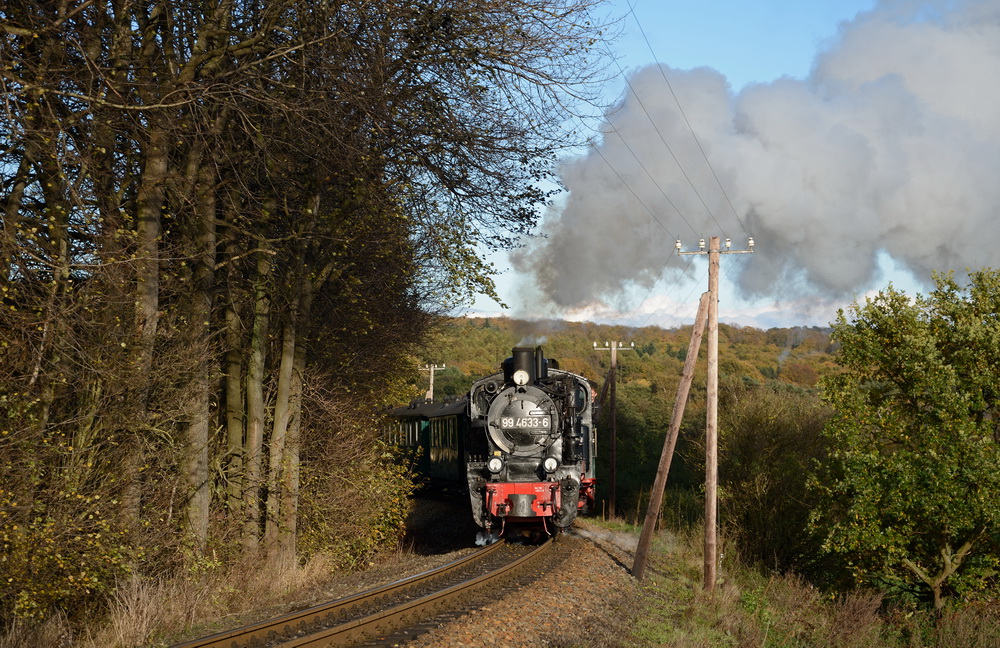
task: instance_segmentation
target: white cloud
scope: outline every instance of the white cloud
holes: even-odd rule
[[[762,326],[800,316],[802,324],[824,325],[834,318],[837,308],[884,278],[879,259],[888,254],[898,266],[927,282],[932,270],[956,270],[996,265],[1000,239],[1000,184],[995,179],[1000,159],[1000,1],[915,2],[891,0],[842,24],[840,36],[816,57],[811,75],[803,80],[785,78],[733,92],[721,74],[706,68],[685,71],[649,65],[630,76],[632,91],[616,112],[610,113],[598,150],[566,163],[561,175],[570,193],[563,208],[545,216],[542,237],[511,257],[517,270],[530,272],[539,294],[529,300],[532,312],[551,301],[550,313],[565,312],[578,319],[632,317],[636,296],[656,287],[665,265],[668,282],[689,271],[680,258],[669,259],[677,236],[691,247],[700,236],[732,236],[735,243],[753,234],[757,253],[731,276],[742,296],[757,299],[736,314],[738,321]],[[687,289],[670,292],[661,310],[647,315],[669,324]],[[672,96],[683,104],[683,116]]]

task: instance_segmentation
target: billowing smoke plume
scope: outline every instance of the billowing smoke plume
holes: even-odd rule
[[[719,72],[706,68],[684,71],[651,65],[632,74],[627,98],[608,117],[599,143],[585,155],[564,165],[560,174],[570,193],[564,207],[547,215],[542,226],[545,237],[514,256],[515,267],[532,272],[544,294],[559,306],[577,306],[619,294],[629,285],[651,286],[660,275],[678,237],[692,250],[701,236],[732,236],[734,247],[745,248],[748,233],[755,238],[757,253],[743,264],[737,282],[746,295],[848,295],[873,281],[879,253],[886,253],[923,280],[934,270],[962,271],[1000,263],[1000,1],[901,2],[896,0],[842,24],[838,40],[817,56],[807,80],[786,78],[747,87],[735,95]],[[687,261],[674,256],[666,273],[681,272]]]

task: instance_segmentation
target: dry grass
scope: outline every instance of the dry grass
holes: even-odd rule
[[[916,615],[909,613],[896,613],[894,621],[901,629],[906,643],[900,644],[908,648],[1000,648],[1000,600],[967,605],[959,609],[948,611],[937,620],[929,615]]]
[[[91,619],[69,619],[60,611],[41,624],[32,625],[17,623],[0,630],[0,648],[133,648],[139,646],[164,646],[247,624],[285,612],[291,607],[302,607],[345,596],[399,579],[401,573],[425,571],[453,559],[453,555],[436,550],[429,556],[411,540],[385,548],[358,570],[346,571],[320,555],[301,565],[295,560],[280,565],[246,561],[225,566],[222,561],[209,556],[171,578],[135,577],[119,582],[112,596]]]
[[[31,626],[16,622],[6,632],[0,633],[0,648],[36,648],[40,647],[53,648],[67,648],[73,645],[73,633],[70,623],[64,614],[56,613],[47,618],[41,625]]]
[[[306,590],[329,578],[331,570],[326,560],[316,557],[302,566],[295,561],[280,564],[242,563],[228,570],[217,567],[199,570],[182,577],[155,579],[135,577],[119,584],[109,604],[109,610],[100,620],[74,634],[70,624],[63,614],[55,614],[39,627],[14,626],[0,637],[0,648],[23,648],[41,646],[85,648],[133,648],[137,646],[164,645],[190,637],[206,635],[253,620],[245,615],[250,605],[261,614],[273,613]]]
[[[634,607],[633,626],[625,634],[624,644],[637,648],[657,647],[682,648],[1000,648],[1000,602],[965,605],[937,618],[932,610],[898,610],[887,614],[882,594],[870,591],[857,591],[832,599],[800,577],[788,574],[767,574],[740,564],[731,547],[720,571],[721,580],[712,594],[702,588],[702,533],[698,527],[675,533],[661,533],[655,540],[646,577]],[[596,522],[607,527],[613,522]]]
[[[134,579],[121,584],[116,591],[107,624],[94,630],[79,644],[80,648],[125,647],[144,645],[159,637],[174,636],[188,628],[210,623],[193,634],[202,635],[221,630],[218,620],[229,617],[232,626],[243,622],[236,615],[244,613],[249,605],[259,610],[281,605],[297,594],[329,577],[329,564],[323,558],[316,558],[303,565],[293,561],[264,564],[246,561],[229,570],[213,570],[189,578],[162,580]]]
[[[882,598],[879,594],[853,593],[831,602],[805,580],[793,575],[766,575],[732,566],[712,594],[703,590],[699,572],[694,569],[696,561],[690,555],[677,569],[665,568],[647,587],[645,622],[635,636],[635,646],[657,645],[678,648],[715,648],[719,646],[750,647],[865,648],[890,645],[883,636],[885,625],[878,613]],[[694,546],[680,551],[693,553]]]
[[[425,571],[451,559],[449,554],[422,556],[414,552],[411,546],[399,544],[380,553],[364,570],[345,572],[337,570],[332,562],[322,557],[314,557],[302,566],[295,560],[284,564],[269,564],[246,561],[225,569],[219,562],[209,562],[174,578],[133,578],[119,583],[105,613],[81,627],[79,623],[72,623],[61,613],[54,614],[41,625],[16,624],[0,634],[0,648],[134,648],[140,646],[165,646],[251,623],[285,612],[291,607],[300,607],[344,596],[398,579],[403,572]]]

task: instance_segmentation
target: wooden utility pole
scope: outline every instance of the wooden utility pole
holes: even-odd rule
[[[429,371],[429,389],[424,396],[427,401],[433,401],[434,395],[434,376],[436,371],[446,369],[446,365],[427,364],[419,369],[423,371]]]
[[[609,517],[615,517],[616,487],[616,456],[617,434],[616,421],[617,417],[616,408],[617,354],[619,350],[625,351],[634,350],[634,342],[628,347],[623,347],[620,341],[606,342],[606,347],[598,347],[595,340],[594,345],[594,350],[609,350],[611,354],[611,368],[609,373],[611,394],[611,403],[610,418],[611,424],[609,456],[610,468],[609,508],[608,509]]]
[[[704,552],[704,589],[713,592],[717,578],[717,491],[718,405],[718,313],[719,267],[720,254],[739,253],[753,253],[754,241],[750,237],[747,250],[730,250],[731,242],[727,237],[725,244],[727,249],[721,251],[719,237],[711,237],[709,241],[709,296],[708,319],[706,433],[705,531]],[[706,254],[704,239],[700,239],[698,252],[681,252],[681,244],[679,240],[675,243],[679,254]]]
[[[689,344],[682,375],[675,400],[669,430],[666,436],[654,484],[650,493],[650,499],[633,563],[632,574],[634,578],[641,580],[643,576],[648,552],[659,515],[663,497],[685,407],[692,382],[701,340],[705,327],[710,298],[710,293],[706,292],[702,295]]]
[[[706,446],[705,518],[704,565],[704,588],[712,592],[717,579],[717,476],[718,459],[717,455],[718,441],[718,301],[719,279],[719,237],[711,237],[709,249],[709,292],[707,358]]]

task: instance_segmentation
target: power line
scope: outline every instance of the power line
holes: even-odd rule
[[[668,143],[657,125],[650,115],[634,87],[622,68],[616,63],[619,70],[629,89],[664,145],[677,165],[678,168],[716,226],[725,233],[725,230],[717,220],[698,190],[694,183],[688,175],[683,166]],[[674,97],[681,114],[687,123],[687,119],[675,95]],[[689,130],[691,128],[690,123],[688,123]],[[672,87],[670,92],[673,94]],[[705,151],[702,151],[703,156]]]
[[[692,231],[695,235],[699,234],[676,205],[670,198],[632,148],[620,131],[611,123],[605,120],[605,124],[617,135],[636,161],[659,191],[664,198],[677,214]]]
[[[688,128],[715,180],[719,188],[726,200],[734,216],[746,235],[751,235],[736,211],[728,195],[695,132],[661,65],[656,64]],[[629,4],[629,9],[650,52],[655,61],[659,61],[634,10],[634,5]]]
[[[676,320],[681,318],[678,315],[682,309],[688,306],[693,293],[697,290],[698,286],[697,282],[693,282],[690,290],[687,296],[680,300],[678,300],[678,305],[670,315],[671,318]],[[680,285],[680,280],[684,275],[679,275],[674,284],[674,289]],[[645,326],[652,317],[653,313],[651,312],[641,326]],[[693,263],[693,259],[688,261],[688,269]],[[707,279],[707,268],[706,270],[705,276]]]
[[[611,163],[604,155],[597,146],[591,143],[593,150],[597,153],[619,180],[629,191],[653,219],[667,234],[672,236],[666,227],[655,214],[642,200]]]
[[[650,288],[644,298],[632,312],[626,321],[626,326],[630,326],[637,313],[648,300],[667,267],[674,253],[671,253],[661,269],[656,281]],[[682,271],[675,279],[672,286],[668,287],[666,291],[668,295],[679,287],[680,282],[684,275]],[[652,309],[642,323],[637,325],[637,328],[641,328],[647,325],[653,314]],[[670,316],[675,317],[683,304],[683,301]],[[694,259],[688,259],[685,271],[692,265]]]
[[[650,114],[628,76],[612,55],[619,72],[640,107],[687,182],[716,226],[725,234],[725,229],[718,220],[692,180]],[[692,126],[662,66],[658,65],[659,70],[690,133],[739,225],[749,235],[746,227],[740,218]],[[615,133],[632,156],[667,202],[690,229],[696,234],[698,233],[639,157],[623,134],[604,116],[603,121],[610,130]],[[611,162],[592,141],[590,145],[629,192],[666,233],[670,234],[669,230],[624,178]],[[660,271],[656,280],[639,304],[628,317],[627,322],[631,322],[650,296],[669,264],[669,256]],[[656,55],[632,5],[629,5],[629,9],[652,56],[656,61]],[[678,288],[683,272],[674,282],[673,288]],[[643,326],[652,316],[652,312],[647,316]],[[681,309],[679,304],[674,315]],[[727,268],[727,276],[732,268]]]

